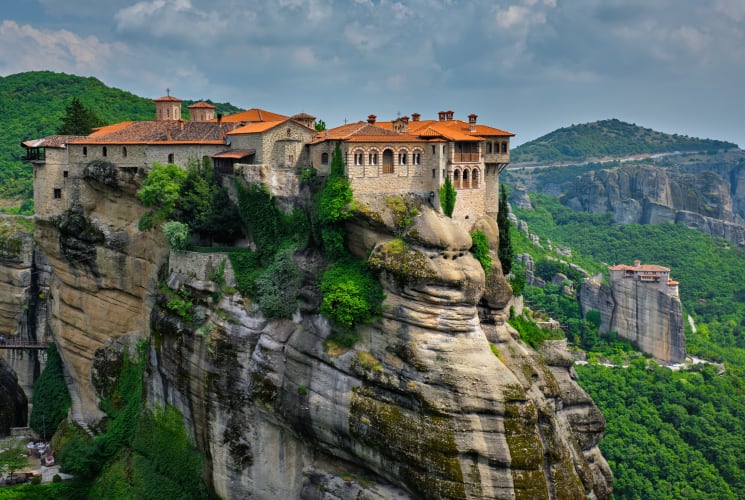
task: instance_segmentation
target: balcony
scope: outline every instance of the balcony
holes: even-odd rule
[[[465,162],[476,163],[480,161],[480,154],[477,152],[457,152],[453,154],[452,163],[463,163]]]

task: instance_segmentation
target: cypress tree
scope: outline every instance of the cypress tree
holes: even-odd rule
[[[505,275],[510,272],[514,253],[510,237],[510,222],[508,217],[509,213],[509,209],[506,192],[504,184],[500,184],[500,197],[498,207],[497,223],[499,230],[499,238],[498,257]]]
[[[447,177],[446,175],[444,184],[440,188],[439,192],[440,198],[440,203],[443,211],[447,216],[452,218],[456,200],[457,193],[448,175]]]

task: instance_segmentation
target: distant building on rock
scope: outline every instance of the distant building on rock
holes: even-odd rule
[[[610,285],[602,284],[594,278],[587,278],[580,289],[580,299],[583,315],[592,310],[599,311],[601,316],[600,334],[606,334],[612,331],[617,333],[619,337],[631,341],[641,350],[664,362],[677,363],[685,360],[686,353],[684,327],[681,303],[679,297],[679,283],[670,279],[670,269],[659,265],[643,264],[637,260],[633,266],[625,265],[616,265],[609,268]]]

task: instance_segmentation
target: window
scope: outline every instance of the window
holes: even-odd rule
[[[68,178],[69,174],[69,171],[65,170],[64,172],[63,170],[63,178]]]
[[[105,145],[102,149],[102,156],[106,157],[107,155],[107,148]]]
[[[83,154],[83,156],[87,156],[87,147],[84,146],[82,150]]]
[[[393,158],[393,152],[390,148],[383,151],[383,173],[394,173]]]
[[[288,162],[289,164],[293,164],[294,162],[294,155],[290,154],[289,156],[288,154]]]
[[[354,165],[359,166],[363,165],[364,158],[364,154],[360,151],[356,151],[354,154]]]
[[[321,162],[323,165],[327,165],[329,162],[329,155],[327,152],[323,152],[321,156]]]
[[[486,142],[486,152],[487,154],[491,154],[492,152],[492,142]]]
[[[290,128],[287,128],[286,133],[287,137],[291,137],[292,133]]]
[[[507,142],[502,142],[501,145],[501,151],[503,154],[507,153],[507,146],[508,148]]]
[[[170,164],[173,164],[174,162],[174,155],[175,154],[171,153],[168,156],[168,160],[166,161]]]
[[[453,173],[453,185],[455,189],[461,188],[461,174],[460,170],[456,169]]]
[[[471,185],[472,188],[478,188],[479,186],[479,170],[475,168],[472,172]]]
[[[407,153],[405,152],[399,152],[398,159],[399,164],[402,165],[406,165],[407,161]]]
[[[420,165],[421,163],[421,153],[417,152],[414,152],[412,156],[412,163],[415,165]]]
[[[59,188],[54,188],[53,193],[54,198],[57,199],[61,199],[61,189]]]
[[[372,165],[377,165],[377,153],[375,152],[371,152],[369,155],[369,164]]]
[[[469,178],[469,172],[468,170],[464,170],[463,172],[462,187],[464,188],[468,188],[470,187]]]
[[[126,158],[127,156],[127,149],[126,147],[122,147],[122,156]]]
[[[432,178],[435,178],[436,176],[436,169],[432,169]]]

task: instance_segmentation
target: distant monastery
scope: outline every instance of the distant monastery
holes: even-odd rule
[[[622,265],[616,265],[609,268],[610,279],[611,283],[615,283],[621,280],[628,279],[634,280],[644,284],[649,284],[656,287],[659,291],[669,296],[679,297],[679,282],[670,279],[670,269],[662,266],[647,264],[642,265],[639,260],[634,260],[634,266]]]
[[[25,160],[34,164],[34,198],[37,217],[55,216],[78,204],[85,204],[86,192],[79,181],[98,159],[116,166],[119,175],[142,175],[156,162],[185,166],[190,158],[209,159],[216,171],[255,180],[269,177],[287,179],[282,174],[313,165],[322,174],[328,173],[332,153],[337,142],[341,143],[351,187],[357,194],[380,193],[415,193],[427,198],[439,209],[439,189],[448,175],[458,192],[454,219],[468,225],[482,214],[496,215],[498,204],[498,174],[509,164],[509,143],[512,133],[477,123],[477,115],[470,114],[467,122],[455,119],[452,111],[439,111],[437,120],[424,120],[416,113],[387,122],[378,122],[373,114],[368,119],[319,132],[314,129],[315,117],[303,113],[289,117],[260,109],[251,109],[224,117],[216,115],[213,104],[199,102],[189,106],[190,120],[181,119],[181,100],[169,95],[155,100],[156,119],[152,121],[119,123],[98,128],[87,136],[53,136],[23,142],[26,152]]]

